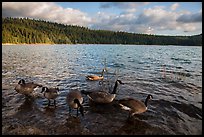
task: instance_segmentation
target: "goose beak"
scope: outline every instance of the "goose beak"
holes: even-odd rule
[[[120,80],[116,80],[121,84],[126,84],[124,83]]]

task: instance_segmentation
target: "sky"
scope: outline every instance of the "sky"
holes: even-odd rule
[[[75,25],[87,27],[91,29],[102,30],[121,31],[125,32],[145,34],[162,35],[170,35],[174,36],[183,35],[187,36],[201,34],[202,32],[202,2],[2,2],[2,17],[8,17],[23,18],[25,17],[33,19],[39,19],[69,25]]]

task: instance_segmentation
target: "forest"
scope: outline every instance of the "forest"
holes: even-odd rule
[[[32,19],[26,18],[14,18],[8,17],[6,18],[2,18],[2,43],[23,44],[121,44],[144,45],[172,45],[195,46],[202,46],[202,34],[190,36],[177,36],[155,35],[142,34],[123,32],[119,31],[97,30],[90,29],[86,27],[69,25],[62,24],[41,20]]]

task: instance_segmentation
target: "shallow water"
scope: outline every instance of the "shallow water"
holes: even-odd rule
[[[53,135],[64,134],[97,135],[101,134],[136,135],[140,134],[145,135],[163,134],[166,135],[182,134],[187,135],[198,135],[202,134],[202,47],[176,46],[159,46],[127,45],[75,45],[27,46],[19,45],[17,46],[2,46],[2,134],[44,134]],[[99,89],[109,91],[113,88],[114,82],[117,78],[123,81],[125,85],[119,85],[116,100],[110,104],[106,105],[97,105],[89,102],[88,98],[84,95],[85,116],[75,117],[77,110],[73,110],[69,115],[69,109],[66,103],[66,94],[71,90],[92,90]],[[56,101],[56,107],[52,106],[47,106],[47,100],[43,98],[27,99],[22,95],[17,93],[14,89],[19,80],[23,78],[28,82],[33,81],[49,87],[59,87],[60,93]],[[128,112],[121,110],[116,101],[129,96],[144,101],[148,94],[153,94],[153,99],[148,104],[148,110],[144,113],[128,119]],[[100,75],[100,74],[105,65],[108,71],[105,75],[104,83],[102,85],[97,81],[86,81],[85,75],[95,74]]]

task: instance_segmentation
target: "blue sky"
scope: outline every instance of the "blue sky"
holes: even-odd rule
[[[91,13],[91,14],[99,11],[106,10],[113,11],[116,13],[120,13],[121,10],[119,9],[113,9],[113,7],[109,9],[102,9],[100,6],[105,3],[108,3],[106,2],[56,2],[56,3],[65,8],[69,7],[71,8],[78,9],[84,12]],[[188,10],[192,12],[198,12],[200,8],[201,10],[202,8],[202,4],[201,2],[176,2],[179,3],[180,4],[180,8],[176,10]],[[160,6],[158,5],[163,6],[170,7],[172,4],[177,3],[175,2],[153,2],[149,4],[142,8],[150,8],[154,6]],[[116,10],[117,12],[115,12]]]
[[[161,35],[194,35],[202,33],[202,2],[2,2],[2,17],[26,17],[36,19],[41,19],[49,21],[54,22],[71,25],[76,25],[83,26],[87,27],[91,29],[99,29],[117,31],[122,31],[134,33],[152,34]]]

